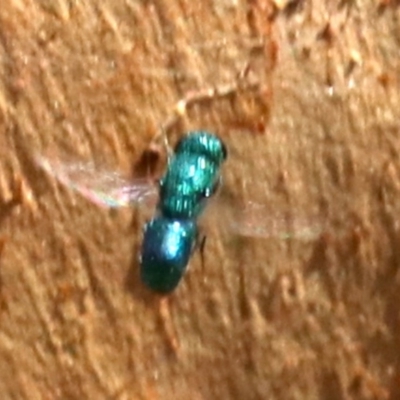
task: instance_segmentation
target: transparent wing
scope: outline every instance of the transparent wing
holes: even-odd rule
[[[92,162],[85,162],[53,156],[45,156],[39,155],[35,157],[36,161],[47,173],[55,178],[64,185],[76,191],[90,201],[102,207],[117,208],[131,205],[137,203],[144,203],[149,206],[155,205],[158,195],[158,190],[156,182],[143,178],[132,180],[127,179],[120,173],[97,168]]]
[[[235,203],[220,197],[210,200],[202,219],[201,224],[208,224],[212,221],[218,220],[218,224],[225,230],[231,233],[248,237],[290,239],[309,241],[315,240],[323,234],[327,229],[326,221],[320,216],[314,214],[310,215],[300,215],[290,211],[284,211],[274,210],[267,205],[256,203],[251,201],[244,204]]]
[[[240,212],[232,213],[227,217],[229,229],[239,235],[257,237],[274,237],[282,239],[299,239],[307,241],[317,239],[325,230],[325,225],[320,217],[312,215],[305,216],[297,215],[293,215],[292,213],[275,211],[268,207],[260,204],[249,202],[242,207]]]

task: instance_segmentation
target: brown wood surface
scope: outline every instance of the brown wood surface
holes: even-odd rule
[[[131,0],[9,0],[0,6],[0,224],[1,245],[0,274],[0,399],[41,399],[257,400],[262,399],[400,399],[400,280],[398,269],[400,264],[399,61],[400,11],[391,0],[339,1]],[[270,208],[272,217],[283,210],[301,218],[317,213],[327,220],[323,234],[314,241],[240,238],[225,233],[221,219],[209,231],[203,267],[197,254],[193,257],[188,274],[171,298],[162,302],[142,287],[138,279],[137,257],[145,215],[129,209],[112,213],[98,208],[55,182],[33,164],[33,154],[60,149],[128,173],[161,127],[172,118],[178,100],[211,88],[236,87],[236,91],[209,101],[189,102],[187,113],[169,128],[171,143],[186,129],[207,128],[219,133],[231,151],[224,173],[224,188],[234,200],[256,200]],[[248,82],[258,85],[255,91],[245,88]]]

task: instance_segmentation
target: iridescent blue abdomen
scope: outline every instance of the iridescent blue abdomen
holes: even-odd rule
[[[186,269],[188,262],[197,240],[197,229],[196,222],[192,220],[181,220],[171,219],[160,216],[155,218],[145,225],[144,235],[141,256],[141,266],[140,273],[142,281],[150,288],[157,292],[164,293],[168,293],[175,289],[182,277]]]

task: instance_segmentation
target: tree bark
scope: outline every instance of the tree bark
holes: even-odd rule
[[[321,399],[400,399],[399,267],[400,262],[398,217],[400,192],[399,135],[399,10],[395,1],[342,1],[320,2],[249,0],[192,1],[186,0],[23,1],[13,0],[0,7],[0,218],[1,226],[0,293],[0,398],[5,399]],[[138,256],[145,213],[130,208],[112,213],[99,209],[47,175],[33,162],[36,155],[62,151],[130,175],[162,128],[172,146],[185,131],[205,128],[221,135],[230,152],[223,174],[223,188],[232,202],[261,204],[249,218],[249,224],[262,226],[260,237],[239,238],[226,230],[229,221],[219,218],[208,230],[203,264],[197,252],[192,258],[189,271],[171,298],[161,300],[143,288],[138,278]]]

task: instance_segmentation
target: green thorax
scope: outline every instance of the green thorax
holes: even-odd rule
[[[226,150],[221,140],[215,135],[202,131],[188,133],[176,146],[174,155],[170,159],[166,173],[160,182],[160,195],[159,210],[164,216],[172,218],[197,218],[201,213],[205,205],[205,199],[211,196],[216,191],[220,176],[220,168],[222,163],[226,157]]]

